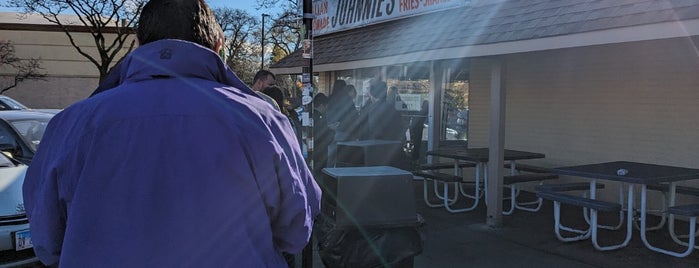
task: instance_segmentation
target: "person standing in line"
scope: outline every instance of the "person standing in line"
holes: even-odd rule
[[[348,93],[349,94],[351,99],[352,99],[353,104],[356,108],[357,95],[357,91],[354,85],[348,84],[350,85],[346,85]]]
[[[232,73],[216,52],[223,43],[215,17],[204,0],[150,0],[143,8],[138,22],[137,36],[140,46],[123,59],[117,86],[72,105],[56,115],[49,123],[42,143],[27,172],[23,187],[24,204],[30,223],[35,253],[44,265],[67,267],[287,267],[282,253],[296,254],[309,243],[314,219],[319,213],[321,192],[305,162],[288,120],[267,104]]]
[[[402,103],[398,88],[396,86],[392,86],[388,89],[387,94],[387,100],[390,104],[394,106],[394,109],[396,106],[395,104],[398,102]]]
[[[255,75],[253,79],[253,83],[252,88],[259,96],[269,103],[279,111],[281,111],[281,106],[272,98],[266,94],[262,92],[265,88],[276,85],[276,79],[275,75],[271,72],[267,70],[259,70]]]
[[[358,108],[356,107],[356,103],[357,91],[354,85],[349,84],[345,86],[345,90],[350,97],[352,103],[350,107],[347,108],[347,116],[342,125],[338,126],[339,129],[348,133],[349,135],[349,140],[359,140],[362,136],[362,128],[360,124],[361,123],[361,119]]]
[[[275,86],[269,86],[260,92],[272,98],[275,102],[280,108],[280,112],[286,116],[292,126],[293,129],[299,143],[299,144],[303,144],[301,132],[301,123],[297,116],[295,111],[291,109],[288,109],[286,104],[287,100],[283,91],[279,87]]]
[[[403,124],[400,114],[391,103],[387,99],[387,88],[386,83],[377,79],[370,81],[369,90],[369,102],[364,111],[366,130],[365,134],[367,139],[392,140],[404,142],[406,129]]]
[[[320,176],[323,168],[325,168],[327,164],[328,152],[328,148],[334,137],[334,131],[328,127],[328,123],[326,118],[326,114],[328,99],[326,95],[322,93],[317,93],[312,100],[314,110],[313,113],[313,144],[314,142],[313,161],[314,165],[313,168],[314,176]]]
[[[334,88],[335,89],[329,98],[327,111],[329,128],[334,131],[334,136],[333,140],[329,146],[328,155],[328,167],[334,167],[337,160],[337,142],[355,140],[359,137],[355,137],[355,127],[357,122],[358,114],[349,91],[348,90],[350,89],[346,84],[342,83]]]
[[[409,126],[410,136],[411,143],[413,144],[413,149],[411,153],[411,159],[414,163],[418,164],[420,160],[421,156],[422,144],[424,128],[424,124],[428,116],[429,108],[429,103],[427,100],[423,100],[421,104],[421,109],[418,114],[413,116]]]

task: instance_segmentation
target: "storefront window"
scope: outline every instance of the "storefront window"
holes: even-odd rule
[[[453,60],[443,62],[440,64],[444,69],[445,76],[444,91],[442,107],[442,121],[441,140],[467,140],[468,117],[469,77],[468,60]]]
[[[336,79],[344,80],[347,85],[353,85],[356,91],[355,105],[359,111],[368,98],[369,81],[378,77],[385,81],[388,87],[388,101],[401,113],[405,132],[405,141],[404,151],[416,161],[423,161],[429,138],[429,128],[428,124],[430,95],[432,90],[431,71],[432,62],[422,62],[407,64],[337,71],[334,74]],[[468,115],[469,77],[468,60],[448,60],[436,62],[435,66],[443,76],[441,103],[441,111],[437,111],[434,116],[435,120],[441,120],[440,140],[467,140]]]
[[[386,80],[388,88],[388,100],[394,103],[396,110],[400,111],[406,131],[406,141],[404,149],[414,161],[418,161],[424,158],[424,151],[429,137],[427,123],[427,119],[429,110],[430,74],[430,67],[429,63],[413,63],[415,64],[388,66],[386,69]]]

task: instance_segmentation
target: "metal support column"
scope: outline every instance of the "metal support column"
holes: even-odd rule
[[[301,38],[310,42],[310,51],[306,51],[304,47],[304,51],[311,55],[307,56],[302,56],[304,63],[302,69],[302,74],[303,94],[302,99],[311,100],[315,90],[306,90],[313,88],[313,66],[312,62],[313,54],[313,42],[312,25],[314,16],[313,11],[312,0],[303,0],[303,29]],[[311,236],[309,242],[303,250],[302,253],[302,257],[301,266],[305,268],[309,268],[313,267],[313,236]],[[311,137],[309,147],[312,150],[308,150],[308,158],[313,160],[313,126],[311,126],[307,132],[308,137]],[[310,101],[305,104],[308,118],[313,118],[313,103]],[[313,166],[317,163],[311,163],[311,170],[313,170]]]
[[[486,190],[487,215],[486,224],[491,227],[502,227],[502,221],[503,173],[504,159],[505,123],[506,104],[505,65],[502,59],[498,58],[492,62],[491,69],[490,116],[489,139],[488,181]]]

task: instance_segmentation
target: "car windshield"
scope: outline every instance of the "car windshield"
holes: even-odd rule
[[[48,117],[47,119],[39,119],[17,120],[10,122],[13,126],[26,141],[28,141],[33,150],[36,151],[41,140],[43,136],[47,125],[49,121]]]
[[[7,97],[0,97],[0,108],[4,110],[23,110],[28,109],[28,107],[11,98]]]

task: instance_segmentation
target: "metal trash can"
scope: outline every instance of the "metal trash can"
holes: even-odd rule
[[[337,143],[336,164],[337,167],[378,166],[397,166],[400,161],[402,146],[401,142],[397,141],[383,140],[361,140],[357,141],[343,141]]]
[[[424,220],[416,213],[412,177],[411,173],[397,168],[385,166],[365,167],[326,168],[322,170],[327,176],[323,177],[321,184],[324,189],[323,212],[316,221],[315,230],[319,245],[319,254],[326,267],[413,267],[413,257],[421,253],[425,237],[424,230]]]

